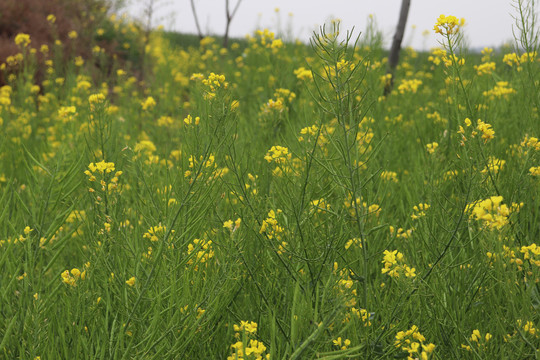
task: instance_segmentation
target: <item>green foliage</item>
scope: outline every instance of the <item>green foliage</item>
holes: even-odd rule
[[[486,49],[479,57],[460,48],[460,21],[443,16],[438,20],[443,48],[424,55],[407,48],[396,73],[395,89],[387,98],[381,96],[387,79],[380,36],[373,22],[366,38],[341,33],[336,22],[313,37],[311,46],[283,42],[266,29],[223,50],[212,37],[196,43],[188,37],[153,31],[143,52],[147,78],[140,82],[126,63],[111,61],[109,70],[92,77],[93,68],[76,61],[65,69],[51,53],[42,87],[34,84],[35,59],[20,36],[21,68],[0,91],[0,245],[0,358],[178,359],[183,358],[251,359],[274,358],[309,359],[373,358],[472,359],[537,357],[540,344],[538,325],[540,250],[538,246],[540,149],[536,95],[538,54],[527,51],[505,54]],[[97,40],[136,42],[140,29],[114,17],[93,36]],[[106,61],[97,50],[86,63]]]

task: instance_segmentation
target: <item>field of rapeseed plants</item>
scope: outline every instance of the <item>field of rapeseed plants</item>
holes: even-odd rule
[[[392,93],[382,96],[388,77],[383,52],[373,37],[340,34],[336,23],[312,37],[312,46],[284,42],[266,29],[224,50],[214,38],[204,38],[196,49],[171,47],[162,31],[151,32],[146,49],[147,70],[144,82],[118,63],[110,76],[88,72],[88,63],[101,61],[98,47],[92,59],[74,58],[63,66],[52,48],[33,49],[31,37],[21,33],[14,39],[21,52],[1,66],[9,83],[0,89],[0,359],[345,359],[535,359],[539,357],[540,257],[540,139],[540,70],[536,30],[525,7],[518,15],[517,47],[471,55],[461,47],[464,21],[451,16],[433,19],[442,47],[425,54],[404,50]],[[41,82],[34,81],[37,54],[45,58],[46,69]],[[124,34],[140,35],[137,27],[114,19]]]

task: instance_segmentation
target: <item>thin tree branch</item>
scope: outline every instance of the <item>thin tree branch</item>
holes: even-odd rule
[[[198,19],[198,18],[195,7],[194,0],[191,0],[190,2],[196,26],[199,38],[200,39],[204,38],[203,37],[203,36]]]
[[[386,84],[384,91],[385,96],[389,94],[392,90],[394,82],[394,73],[398,63],[400,54],[401,46],[407,21],[410,4],[411,0],[402,0],[400,15],[396,31],[393,40],[388,59],[388,67],[387,74],[390,74],[391,76],[389,80]]]

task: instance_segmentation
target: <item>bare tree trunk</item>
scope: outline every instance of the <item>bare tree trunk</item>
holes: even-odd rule
[[[228,43],[229,35],[230,24],[236,13],[242,0],[238,0],[236,4],[236,5],[231,13],[229,9],[229,0],[226,0],[225,8],[226,12],[226,25],[224,37],[223,42],[223,47],[226,48],[228,47]]]
[[[194,0],[191,0],[191,6],[195,22],[199,38],[200,39],[204,38],[203,37],[203,36],[198,19],[198,18],[195,7]]]
[[[393,40],[388,59],[388,63],[387,74],[391,74],[391,77],[385,86],[384,93],[385,96],[389,94],[392,90],[394,83],[394,73],[398,63],[400,54],[401,46],[407,21],[410,4],[411,0],[402,0],[400,15],[396,31]]]

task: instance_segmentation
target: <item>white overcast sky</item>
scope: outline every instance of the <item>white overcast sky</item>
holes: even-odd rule
[[[333,17],[342,20],[342,30],[350,29],[354,26],[356,31],[365,29],[369,13],[374,15],[380,29],[384,32],[387,46],[389,46],[399,15],[401,0],[243,0],[231,25],[230,32],[231,37],[242,37],[258,28],[266,28],[277,32],[279,27],[284,31],[291,28],[294,37],[306,41],[315,29]],[[432,30],[437,18],[440,14],[451,15],[466,19],[466,36],[471,47],[497,46],[512,40],[512,27],[516,13],[513,0],[412,0],[403,46],[412,46],[419,50],[427,50],[438,45],[437,41],[438,37]],[[189,0],[154,0],[158,5],[153,21],[154,25],[164,25],[166,29],[188,33],[197,33]],[[195,0],[196,8],[201,26],[205,34],[223,34],[225,26],[225,0]],[[132,0],[127,10],[133,16],[141,18],[144,6],[149,0]],[[428,36],[421,35],[425,29],[430,31]],[[237,0],[230,0],[231,8],[235,5]]]

